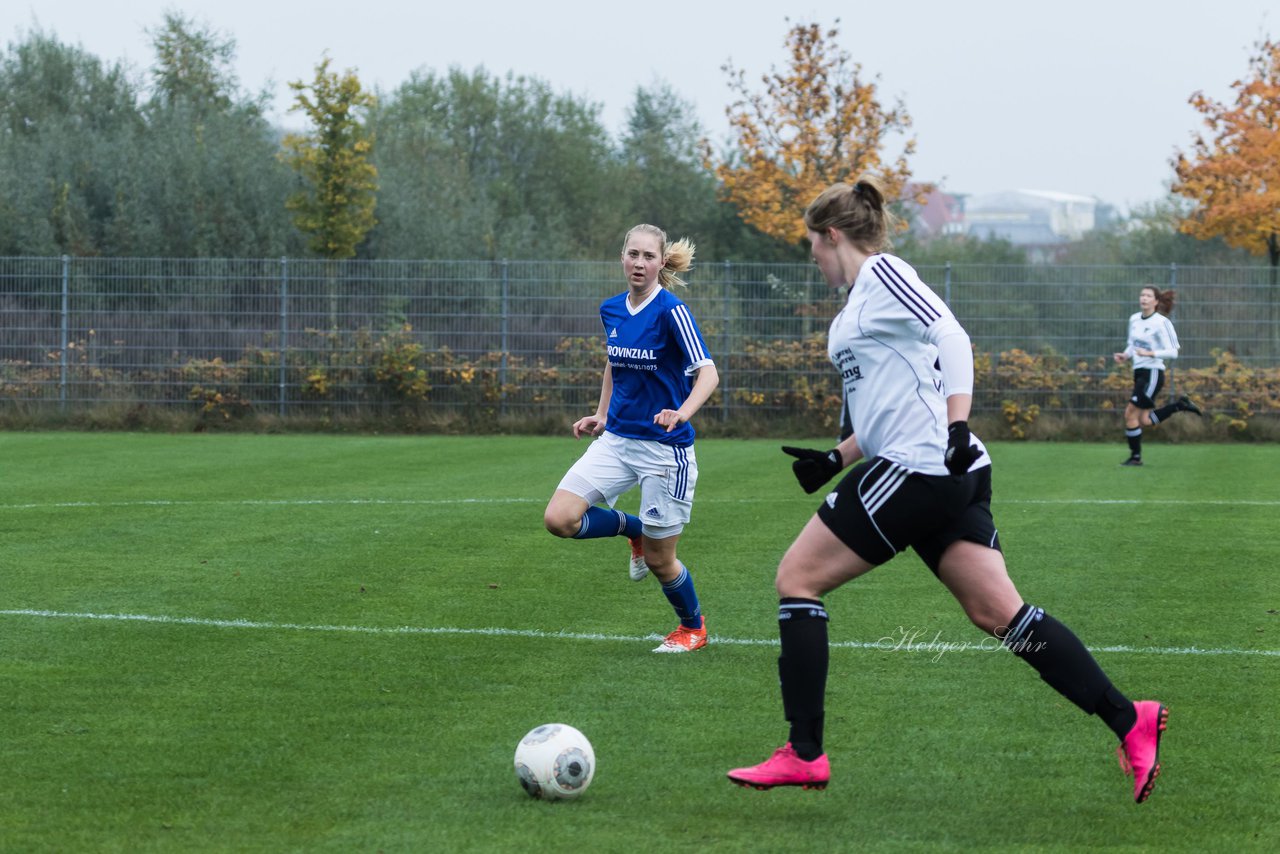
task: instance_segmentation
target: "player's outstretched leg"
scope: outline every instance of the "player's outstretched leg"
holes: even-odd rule
[[[1150,794],[1160,770],[1158,751],[1160,736],[1166,727],[1168,714],[1164,706],[1155,701],[1131,701],[1115,688],[1087,649],[1069,628],[1033,605],[1024,604],[1010,622],[1003,642],[1013,653],[1036,669],[1043,680],[1086,713],[1098,716],[1121,741],[1118,754],[1122,768],[1134,775],[1135,801],[1141,804]]]
[[[1182,395],[1175,402],[1154,410],[1150,416],[1153,423],[1160,423],[1166,420],[1178,412],[1190,412],[1198,416],[1202,416],[1202,410],[1186,395]]]

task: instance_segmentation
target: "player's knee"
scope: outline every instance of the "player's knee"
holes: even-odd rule
[[[573,519],[548,511],[544,515],[544,526],[552,535],[563,538],[571,538],[577,533],[581,523],[581,519]]]
[[[969,604],[965,605],[966,614],[975,627],[987,634],[1002,638],[1007,632],[1011,621],[1018,611],[1018,607],[1012,607],[1012,600],[1008,601],[992,601]]]
[[[790,595],[784,591],[789,589],[791,581],[790,574],[787,568],[787,561],[785,555],[783,560],[778,567],[775,576],[775,591],[779,597]]]
[[[990,609],[977,608],[966,610],[967,615],[974,626],[987,634],[999,636],[1007,628],[1008,616],[998,617]]]
[[[678,559],[673,555],[668,558],[653,557],[646,551],[645,561],[653,575],[661,582],[671,582],[680,576],[681,565]]]
[[[796,560],[789,561],[786,556],[779,565],[775,579],[775,589],[779,598],[793,597],[804,598],[818,598],[822,595],[822,591],[817,590],[811,580],[811,576],[802,570]]]

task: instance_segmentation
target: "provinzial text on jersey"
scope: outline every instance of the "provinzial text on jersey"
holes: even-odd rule
[[[628,348],[609,345],[607,348],[608,357],[635,360],[655,360],[654,351],[650,349],[634,348]]]

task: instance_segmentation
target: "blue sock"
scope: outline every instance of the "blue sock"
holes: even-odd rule
[[[623,536],[633,537],[641,535],[642,523],[639,517],[604,507],[591,506],[582,517],[579,531],[573,537],[577,539],[588,539],[604,537]]]
[[[676,579],[662,584],[662,590],[674,609],[682,625],[688,628],[700,628],[702,624],[700,605],[691,576],[686,567],[681,563],[681,572]]]

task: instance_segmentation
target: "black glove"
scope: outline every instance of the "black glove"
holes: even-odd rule
[[[824,451],[783,446],[781,451],[798,459],[792,463],[793,473],[806,493],[813,493],[825,484],[843,469],[843,461],[838,449]]]
[[[948,440],[944,458],[945,466],[951,474],[957,476],[965,474],[971,466],[983,453],[976,445],[970,444],[971,435],[966,421],[961,420],[951,423],[948,429]]]

